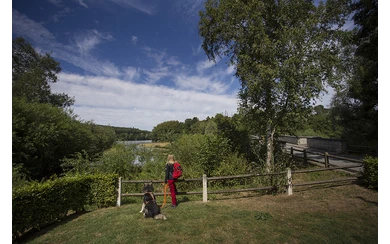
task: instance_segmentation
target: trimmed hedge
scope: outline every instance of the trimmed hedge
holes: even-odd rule
[[[98,173],[93,175],[80,175],[64,177],[40,183],[35,183],[19,188],[13,189],[12,202],[12,216],[13,220],[12,227],[12,232],[13,238],[16,238],[31,228],[39,229],[65,217],[70,209],[77,212],[83,211],[85,205],[95,205],[98,207],[107,207],[115,204],[117,194],[116,189],[118,178],[117,174],[102,175]]]

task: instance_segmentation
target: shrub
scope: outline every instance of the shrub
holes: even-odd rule
[[[369,188],[378,188],[378,158],[374,158],[370,156],[369,156],[364,159],[364,169],[363,176],[364,184]]]
[[[99,207],[105,207],[114,204],[116,199],[116,195],[117,175],[113,174],[111,175],[79,175],[68,177],[64,177],[51,180],[42,183],[34,182],[19,188],[13,188],[12,199],[12,230],[13,238],[15,238],[31,228],[39,229],[56,221],[60,220],[67,215],[68,210],[79,211],[83,211],[86,204],[95,204]]]

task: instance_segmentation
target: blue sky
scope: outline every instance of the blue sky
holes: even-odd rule
[[[198,13],[203,7],[204,0],[38,0],[12,0],[12,38],[21,36],[31,43],[38,52],[43,53],[50,52],[53,58],[60,62],[62,72],[58,74],[59,81],[51,86],[53,92],[65,93],[75,98],[74,112],[81,119],[99,124],[152,130],[154,126],[164,121],[175,120],[182,122],[186,119],[196,117],[202,120],[220,113],[231,115],[237,111],[237,93],[240,87],[238,80],[234,76],[235,68],[227,65],[227,60],[208,61],[207,57],[201,47],[201,40],[197,27],[199,19]],[[319,103],[328,106],[333,93],[329,92]]]

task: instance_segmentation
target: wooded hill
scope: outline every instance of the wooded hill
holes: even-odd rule
[[[123,141],[142,140],[151,140],[151,132],[146,130],[141,130],[137,128],[131,127],[129,128],[125,127],[121,127],[109,126],[115,131],[116,135],[118,141]]]

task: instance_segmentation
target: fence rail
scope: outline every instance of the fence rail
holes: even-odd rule
[[[199,181],[203,181],[203,190],[196,192],[178,192],[177,195],[203,195],[203,202],[208,202],[208,194],[232,193],[237,192],[243,192],[275,189],[275,186],[267,186],[255,188],[232,189],[212,191],[208,191],[207,185],[208,181],[217,180],[235,179],[242,178],[257,177],[261,177],[275,175],[286,175],[287,184],[285,185],[287,194],[292,196],[293,192],[293,186],[302,186],[322,184],[331,183],[351,181],[357,180],[357,177],[353,177],[340,179],[336,179],[320,181],[316,181],[301,183],[293,184],[292,179],[292,174],[307,173],[321,171],[355,168],[356,167],[362,167],[359,165],[354,166],[328,167],[319,169],[291,171],[289,167],[284,171],[275,173],[255,174],[249,174],[230,176],[208,177],[204,174],[202,178],[188,179],[181,179],[176,181],[177,183],[181,183]],[[123,180],[120,176],[119,180],[118,191],[117,206],[121,206],[122,201],[122,197],[131,196],[143,196],[145,193],[122,193],[122,184],[126,183],[130,184],[139,183],[163,183],[163,180]],[[155,193],[156,196],[160,196],[164,193]]]
[[[290,153],[293,158],[297,158],[302,159],[305,164],[309,163],[309,162],[313,163],[313,162],[317,164],[318,165],[326,167],[324,168],[343,169],[351,173],[357,173],[361,171],[362,170],[356,170],[356,168],[360,168],[361,169],[363,165],[363,160],[356,159],[344,157],[336,155],[329,154],[328,152],[314,152],[309,150],[303,149],[299,149],[292,147],[290,149]],[[356,163],[355,166],[351,165],[345,166],[341,166],[340,160],[342,161],[346,161],[352,163]],[[311,159],[309,155],[315,155],[324,156],[323,161],[312,158]],[[303,153],[303,156],[300,156],[293,153],[296,152],[294,151]],[[331,159],[335,159],[340,161],[332,163]],[[355,171],[350,169],[355,168]]]

